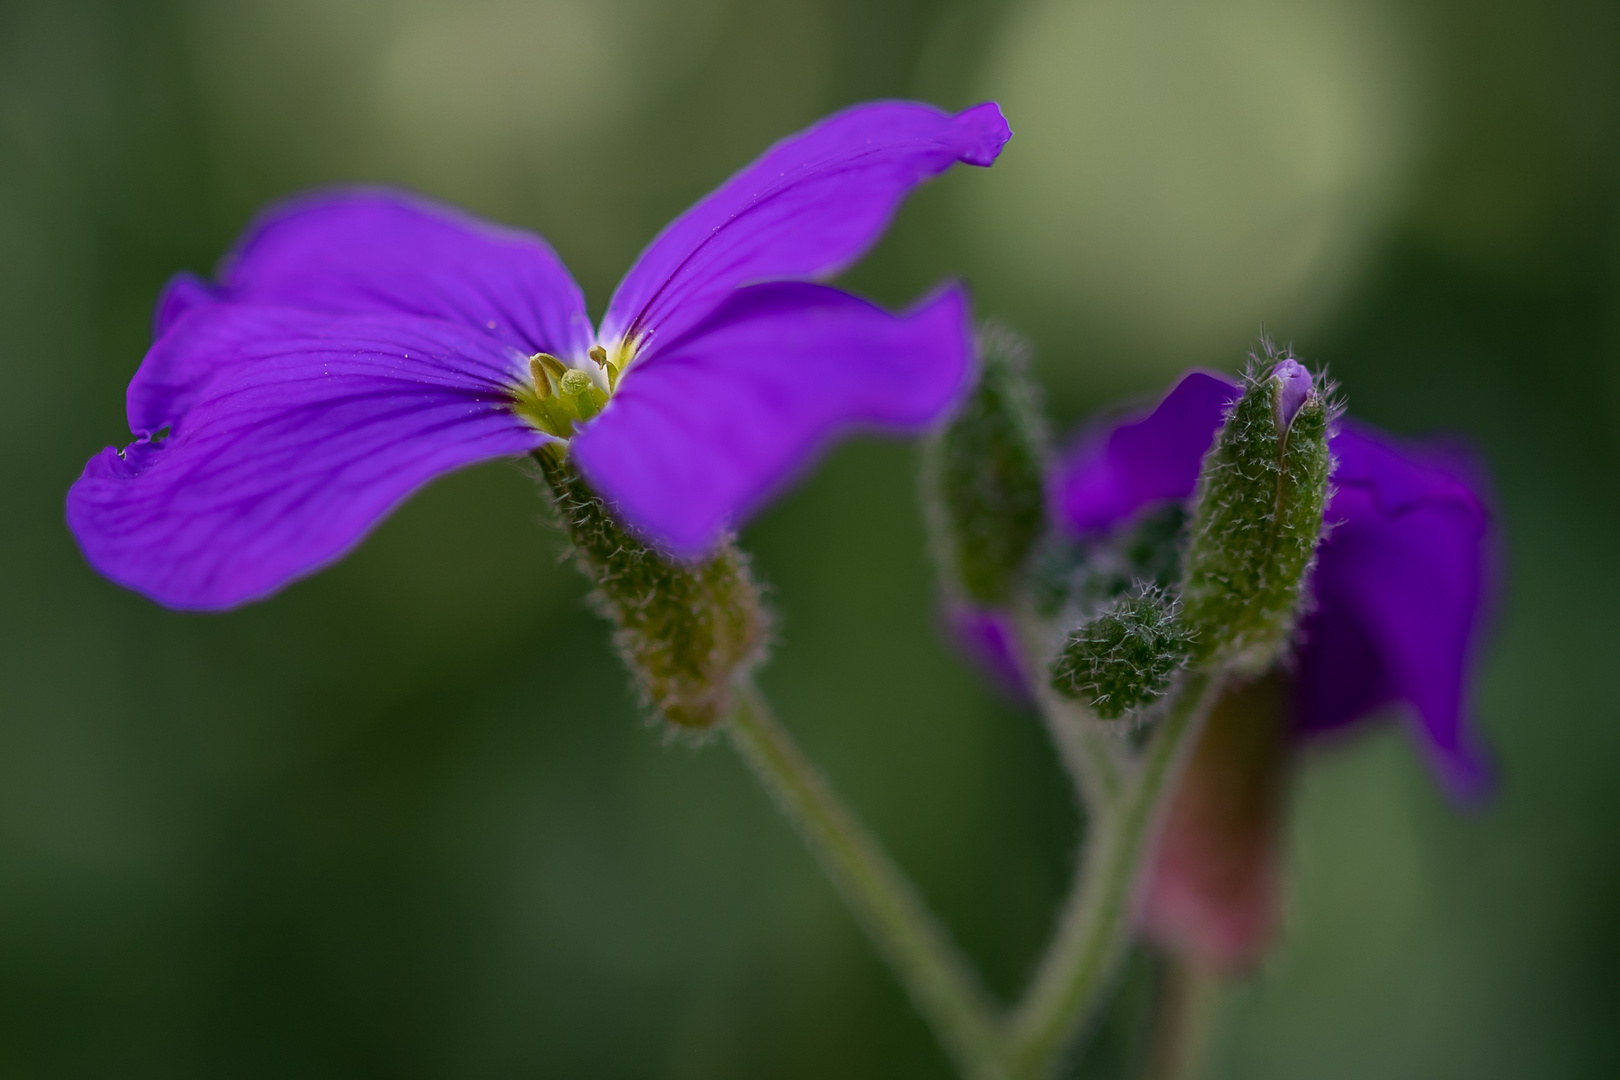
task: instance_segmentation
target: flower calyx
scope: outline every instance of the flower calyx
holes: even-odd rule
[[[614,625],[614,645],[630,671],[644,707],[679,732],[706,731],[730,714],[733,684],[764,659],[769,620],[745,555],[728,537],[704,560],[686,564],[663,555],[626,529],[563,454],[563,447],[553,444],[534,452],[577,565],[594,586],[591,603]]]
[[[1305,600],[1307,582],[1322,533],[1332,463],[1327,444],[1338,411],[1323,377],[1314,377],[1288,353],[1279,354],[1263,341],[1264,358],[1253,357],[1243,394],[1230,408],[1218,438],[1204,460],[1195,497],[1180,590],[1184,621],[1191,635],[1195,662],[1219,664],[1239,672],[1257,673],[1267,669],[1289,644]]]
[[[1027,589],[1034,614],[1051,621],[1066,614],[1092,615],[1144,582],[1170,592],[1178,585],[1188,517],[1187,506],[1178,502],[1168,502],[1142,512],[1126,526],[1103,538],[1076,538],[1057,532],[1049,535],[1036,550],[1029,567]]]
[[[1044,485],[1048,438],[1037,387],[1028,373],[1028,345],[1007,330],[990,326],[979,333],[978,344],[980,367],[978,385],[953,420],[933,437],[926,449],[923,486],[933,549],[946,583],[966,599],[982,607],[1004,606],[1010,601],[1047,524]]]
[[[1177,617],[1177,605],[1165,591],[1154,584],[1138,585],[1069,632],[1050,669],[1050,686],[1062,696],[1083,702],[1102,720],[1116,720],[1151,705],[1168,691],[1177,671],[1185,664],[1191,650],[1187,634]]]

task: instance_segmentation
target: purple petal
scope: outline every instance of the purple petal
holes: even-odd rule
[[[1337,459],[1336,490],[1326,515],[1333,528],[1322,547],[1313,587],[1319,609],[1304,625],[1300,672],[1300,729],[1309,733],[1344,726],[1383,706],[1400,700],[1414,707],[1420,738],[1444,783],[1459,799],[1479,796],[1488,786],[1490,769],[1469,728],[1466,696],[1492,576],[1490,515],[1480,495],[1442,458],[1400,445],[1366,427],[1346,421],[1331,446]]]
[[[154,433],[168,426],[167,437],[137,441],[122,455],[110,448],[91,460],[68,496],[67,521],[90,562],[104,575],[173,608],[218,609],[255,600],[341,556],[408,494],[442,473],[492,457],[522,454],[546,440],[512,413],[505,387],[520,375],[524,357],[492,339],[437,320],[331,316],[284,308],[212,303],[181,318],[150,351],[130,388],[131,427]]]
[[[1279,428],[1286,430],[1299,410],[1303,406],[1313,387],[1313,379],[1309,372],[1295,360],[1285,359],[1275,367],[1272,375],[1282,383],[1276,402],[1277,421]]]
[[[979,607],[954,600],[947,600],[943,610],[944,623],[952,639],[977,667],[1005,694],[1016,701],[1025,702],[1032,700],[1031,686],[1023,668],[1016,629],[1012,616],[1004,611]]]
[[[1237,386],[1218,376],[1196,371],[1185,375],[1152,412],[1108,425],[1088,434],[1068,453],[1056,471],[1049,496],[1060,522],[1076,533],[1103,530],[1129,518],[1145,506],[1158,501],[1187,499],[1193,493],[1203,458],[1223,420],[1225,408],[1237,394]]]
[[[261,214],[221,266],[221,299],[347,315],[407,315],[445,320],[476,329],[528,354],[545,351],[571,359],[582,359],[593,338],[581,291],[550,247],[536,235],[487,223],[457,210],[399,192],[380,190],[343,190],[295,198]]]
[[[799,474],[836,437],[856,427],[906,433],[926,427],[959,399],[971,377],[968,301],[959,289],[951,287],[898,318],[840,290],[804,283],[776,283],[740,289],[705,324],[629,370],[603,414],[572,439],[571,453],[594,486],[617,504],[621,516],[659,546],[681,557],[699,557],[722,533]]]
[[[823,279],[847,267],[881,235],[902,198],[916,185],[959,162],[990,166],[1011,133],[996,104],[985,103],[955,115],[915,102],[884,102],[853,107],[779,143],[669,225],[646,249],[618,287],[603,320],[601,338],[605,343],[654,333],[669,342],[709,314],[738,286],[776,279]]]
[[[217,293],[214,287],[193,273],[182,272],[173,276],[165,285],[154,308],[152,334],[154,342],[159,338],[183,316],[195,308],[217,300]]]

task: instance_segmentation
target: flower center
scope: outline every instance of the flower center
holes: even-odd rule
[[[617,387],[621,373],[629,362],[629,350],[620,346],[611,358],[602,346],[596,344],[587,353],[595,368],[569,366],[550,353],[537,353],[528,359],[530,382],[512,387],[515,410],[520,415],[542,431],[561,439],[571,439],[577,425],[595,417],[606,404]]]

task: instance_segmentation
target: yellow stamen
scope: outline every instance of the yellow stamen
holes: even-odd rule
[[[545,400],[552,396],[552,391],[549,378],[545,369],[538,356],[529,358],[529,371],[539,400]]]
[[[536,353],[533,359],[539,361],[550,375],[560,382],[570,369],[554,356],[547,353]]]

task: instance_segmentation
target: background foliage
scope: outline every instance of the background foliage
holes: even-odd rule
[[[1620,15],[1599,1],[1040,0],[877,3],[867,0],[241,0],[7,0],[0,4],[0,366],[8,415],[0,434],[0,972],[0,1071],[10,1076],[946,1076],[945,1062],[797,844],[724,748],[667,747],[643,728],[527,478],[501,463],[445,479],[392,518],[352,559],[269,602],[220,618],[167,613],[89,573],[62,525],[62,496],[88,456],[125,436],[121,390],[143,353],[155,290],[177,268],[207,269],[262,202],[308,185],[354,180],[402,183],[545,233],[580,276],[594,308],[655,229],[768,143],[840,105],[880,96],[1003,100],[1017,136],[994,171],[953,174],[917,197],[850,286],[899,304],[950,272],[973,282],[981,309],[1030,333],[1056,414],[1067,426],[1116,395],[1151,393],[1189,364],[1234,369],[1260,325],[1339,377],[1355,412],[1400,433],[1450,430],[1478,445],[1495,473],[1508,573],[1478,708],[1502,769],[1501,797],[1472,817],[1447,807],[1397,726],[1315,753],[1297,782],[1288,939],[1267,967],[1230,996],[1216,1070],[1225,1077],[1596,1077],[1618,1073],[1620,722],[1614,691],[1620,368]],[[868,440],[849,445],[745,532],[782,613],[782,647],[765,680],[789,724],[872,821],[1003,992],[1025,974],[1065,879],[1077,826],[1037,725],[984,688],[940,642],[914,494],[914,448]]]

